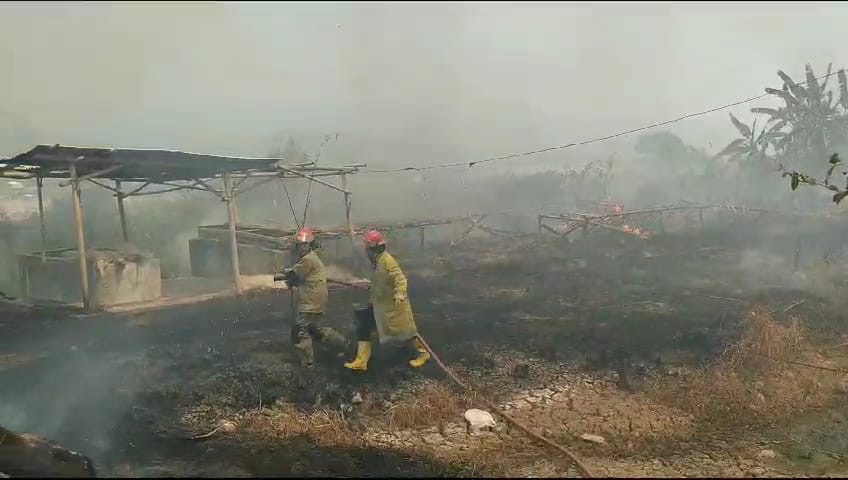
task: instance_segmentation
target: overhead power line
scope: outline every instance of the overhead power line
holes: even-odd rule
[[[705,115],[755,101],[772,95],[765,93],[759,95],[694,113],[687,114],[676,118],[628,130],[582,141],[575,142],[518,153],[472,161],[459,162],[387,169],[362,170],[358,174],[369,173],[386,173],[429,170],[464,166],[470,168],[476,165],[486,163],[517,158],[601,142],[643,131],[679,122],[687,119]],[[835,73],[831,73],[816,78],[817,82]],[[796,82],[796,85],[806,85],[807,81]]]

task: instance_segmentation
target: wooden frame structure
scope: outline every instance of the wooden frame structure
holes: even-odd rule
[[[661,230],[664,230],[663,216],[667,214],[688,213],[697,212],[700,226],[704,227],[704,211],[728,211],[733,213],[746,214],[750,213],[761,214],[776,214],[798,216],[807,216],[799,213],[779,211],[726,204],[709,204],[705,205],[686,205],[639,209],[614,213],[579,213],[541,214],[537,215],[538,229],[538,241],[542,241],[543,232],[548,232],[563,238],[579,229],[586,233],[591,229],[600,228],[618,231],[629,234],[634,233],[616,225],[617,220],[633,217],[637,217],[643,222],[656,217]],[[564,228],[559,230],[546,223],[550,221],[559,222]]]
[[[168,150],[146,149],[97,148],[55,145],[39,145],[12,158],[0,160],[0,177],[21,179],[36,178],[40,224],[42,261],[46,261],[47,239],[42,192],[44,178],[65,179],[58,186],[71,188],[76,231],[83,305],[86,309],[90,308],[89,288],[80,186],[86,181],[115,193],[123,240],[130,241],[124,202],[127,197],[160,194],[184,190],[206,191],[214,194],[226,204],[228,221],[234,291],[237,295],[242,293],[236,233],[237,215],[235,200],[237,196],[274,180],[306,179],[343,193],[348,234],[353,238],[355,234],[351,217],[351,193],[347,188],[347,175],[356,173],[365,164],[330,167],[318,167],[312,162],[287,165],[279,163],[284,159],[222,156]],[[339,176],[342,186],[333,185],[320,177]],[[129,190],[123,188],[126,183],[141,184]],[[211,184],[220,179],[223,188],[214,188]],[[146,190],[152,186],[159,186],[154,190]]]

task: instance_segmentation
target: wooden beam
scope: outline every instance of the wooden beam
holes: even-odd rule
[[[352,220],[351,213],[352,207],[351,194],[347,188],[347,180],[345,174],[341,174],[340,177],[341,177],[342,187],[344,195],[345,211],[346,222],[351,241],[355,243],[355,231]]]
[[[266,177],[261,179],[261,180],[250,185],[245,188],[234,191],[234,195],[237,196],[241,195],[247,192],[267,183],[275,180],[279,177],[274,176],[272,177]]]
[[[341,188],[325,181],[321,180],[317,178],[313,175],[308,175],[289,168],[283,167],[279,167],[285,172],[290,173],[299,177],[311,180],[335,190],[340,191],[344,193],[351,194],[346,188]]]
[[[87,181],[100,187],[106,189],[115,193],[119,193],[119,191],[114,188],[104,184],[94,179],[87,179]]]
[[[226,190],[226,184],[230,181],[225,179],[225,191],[222,196],[222,193],[212,187],[206,182],[201,179],[195,179],[195,185],[200,185],[204,187],[206,191],[210,192],[218,196],[223,200],[224,200],[227,195]],[[230,174],[228,173],[223,177],[230,178]]]
[[[231,178],[229,173],[225,173],[223,177],[224,189],[224,200],[227,205],[229,230],[230,234],[231,260],[234,278],[234,289],[236,294],[241,294],[242,290],[238,252],[238,247],[236,233],[236,217],[235,206],[233,202],[231,182]]]
[[[128,192],[125,196],[126,197],[132,196],[137,194],[152,183],[149,181],[147,181],[135,189]]]
[[[59,183],[59,187],[66,187],[74,182],[81,182],[87,180],[91,178],[95,178],[117,170],[123,167],[120,165],[114,165],[110,167],[100,170],[91,173],[80,177],[76,176],[76,163],[71,163],[72,166],[71,171],[71,181],[67,182],[63,182]]]
[[[85,310],[90,308],[89,287],[89,280],[87,268],[86,250],[84,232],[83,215],[81,203],[81,198],[80,179],[77,175],[76,165],[71,162],[70,167],[73,206],[75,217],[75,221],[77,241],[77,248],[79,257],[82,295],[83,306]]]
[[[124,242],[129,242],[127,223],[125,210],[124,203],[124,193],[121,192],[121,183],[118,179],[115,182],[115,187],[117,203],[120,221],[122,236]]]
[[[42,262],[46,262],[47,255],[46,246],[46,226],[44,213],[43,196],[43,180],[39,174],[36,179],[39,216],[40,223],[41,245],[41,256]]]
[[[154,191],[140,192],[132,194],[125,194],[124,197],[135,196],[141,196],[161,194],[191,189],[181,186],[169,188]]]

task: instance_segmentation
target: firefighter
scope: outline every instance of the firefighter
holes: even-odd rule
[[[386,251],[386,242],[378,231],[373,230],[366,233],[364,238],[366,251],[373,268],[370,285],[370,304],[367,312],[358,312],[359,321],[357,337],[357,356],[353,362],[345,363],[345,367],[352,370],[365,371],[371,354],[372,335],[375,331],[381,344],[407,344],[415,353],[416,357],[409,361],[410,366],[417,368],[421,367],[430,359],[430,355],[419,340],[411,306],[407,293],[407,280],[395,258]],[[363,317],[374,322],[370,325],[363,325]]]
[[[328,300],[328,293],[325,266],[317,254],[314,232],[308,228],[303,228],[296,233],[293,244],[293,251],[296,261],[292,267],[284,271],[283,278],[293,290],[292,298],[295,306],[292,336],[296,346],[301,353],[301,364],[306,367],[312,367],[314,363],[313,339],[339,349],[339,356],[343,355],[347,345],[347,339],[333,328],[317,326],[324,313]]]

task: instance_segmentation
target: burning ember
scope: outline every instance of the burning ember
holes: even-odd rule
[[[624,213],[624,208],[622,204],[614,202],[612,198],[608,197],[607,199],[599,203],[599,210],[606,215],[616,215]],[[638,236],[644,239],[650,238],[650,232],[640,228],[625,224],[621,226],[621,231]],[[613,216],[608,218],[606,223],[614,225],[622,223],[624,219],[623,216]]]

